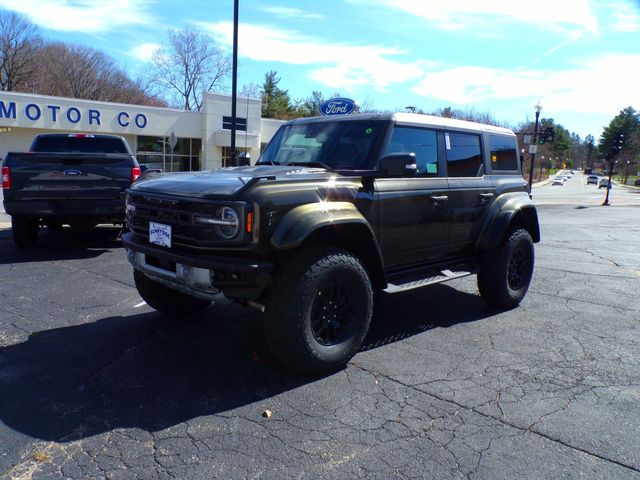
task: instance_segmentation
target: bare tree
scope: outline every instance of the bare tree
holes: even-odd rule
[[[114,59],[102,52],[88,46],[58,42],[49,42],[38,49],[36,56],[36,67],[30,81],[29,91],[33,93],[112,102],[140,104],[159,106],[167,106],[164,102],[151,93],[148,85],[142,80],[134,81],[115,63]]]
[[[185,110],[200,110],[202,106],[203,92],[221,89],[232,68],[232,63],[230,57],[217,47],[207,35],[189,28],[178,31],[172,30],[168,31],[169,43],[168,49],[160,49],[153,54],[153,69],[152,74],[153,82],[161,89],[169,94],[175,101],[183,106]]]
[[[23,90],[28,82],[35,66],[34,61],[37,50],[41,40],[39,32],[36,26],[23,17],[13,13],[0,11],[0,90],[8,91]]]

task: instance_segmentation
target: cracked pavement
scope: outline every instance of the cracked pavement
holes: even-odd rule
[[[363,349],[343,371],[321,378],[299,378],[280,368],[267,349],[261,330],[261,314],[219,299],[201,318],[167,319],[140,303],[124,253],[111,229],[101,229],[80,241],[67,232],[55,235],[44,232],[37,251],[15,251],[8,230],[0,233],[0,478],[381,478],[465,478],[469,479],[538,478],[640,479],[640,302],[639,206],[576,207],[546,204],[539,209],[543,242],[536,247],[537,265],[531,288],[521,307],[507,312],[488,309],[477,295],[474,276],[385,298]]]

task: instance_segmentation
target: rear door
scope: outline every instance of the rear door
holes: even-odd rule
[[[495,200],[496,192],[495,186],[486,172],[483,151],[483,143],[481,134],[473,132],[449,131],[444,133],[445,141],[446,169],[449,183],[449,199],[451,211],[450,247],[449,254],[463,254],[472,250],[481,228],[488,209]]]
[[[449,220],[448,185],[443,173],[444,165],[438,154],[438,132],[432,129],[411,127],[395,126],[385,153],[415,153],[417,162],[417,171],[415,177],[407,178],[379,178],[375,180],[379,226],[379,240],[386,268],[426,261],[440,257],[447,248],[449,236]]]

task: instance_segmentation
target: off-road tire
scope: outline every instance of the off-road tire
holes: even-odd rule
[[[477,276],[479,292],[485,302],[492,306],[505,309],[517,307],[524,297],[529,287],[533,272],[535,258],[533,242],[529,232],[522,228],[509,230],[500,246],[493,251],[486,253],[481,260],[481,270]]]
[[[207,308],[211,302],[203,299],[199,299],[172,289],[152,280],[141,272],[134,270],[134,279],[135,285],[141,297],[147,304],[156,310],[163,313],[176,316],[181,316],[198,313]]]
[[[300,373],[313,375],[333,371],[344,366],[360,348],[370,325],[373,309],[373,291],[368,273],[358,259],[350,253],[339,249],[327,247],[310,247],[291,255],[277,273],[274,282],[265,299],[266,315],[264,326],[266,339],[273,353],[283,364]]]
[[[38,219],[20,215],[12,215],[12,233],[15,245],[20,248],[31,248],[36,245],[39,228],[39,224]]]

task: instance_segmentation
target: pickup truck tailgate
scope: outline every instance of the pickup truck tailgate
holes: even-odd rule
[[[68,199],[80,200],[101,199],[118,199],[123,198],[125,191],[131,184],[131,169],[134,164],[131,156],[127,154],[48,153],[11,153],[9,158],[11,170],[11,194],[13,200]]]

